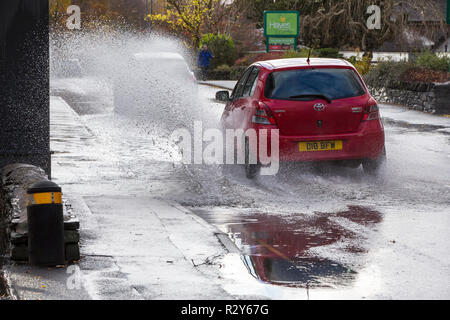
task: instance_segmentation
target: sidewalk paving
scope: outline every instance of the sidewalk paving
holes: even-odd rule
[[[150,135],[138,135],[120,119],[110,115],[91,115],[81,117],[60,97],[51,97],[51,138],[53,178],[62,187],[66,206],[79,216],[81,227],[81,248],[82,260],[78,265],[81,271],[81,286],[72,291],[67,285],[73,278],[70,270],[39,268],[22,265],[11,265],[6,269],[19,299],[227,299],[236,298],[225,291],[223,281],[220,277],[218,262],[228,252],[218,240],[215,229],[194,215],[169,200],[165,195],[172,194],[171,200],[184,192],[182,181],[178,180],[172,163],[165,153],[158,152],[158,142]],[[419,132],[424,124],[443,133],[450,133],[450,119],[436,116],[396,106],[381,105],[383,117],[399,124],[416,125]],[[233,88],[233,81],[215,81],[204,85],[225,88]]]
[[[215,261],[227,253],[215,234],[216,230],[189,212],[173,203],[152,197],[149,191],[147,177],[136,177],[123,168],[114,154],[109,154],[111,147],[101,141],[78,114],[60,97],[51,97],[51,149],[55,152],[52,158],[53,180],[62,187],[66,208],[70,208],[80,219],[81,247],[82,258],[78,266],[81,272],[75,275],[82,285],[72,289],[66,284],[74,281],[73,269],[52,269],[32,267],[27,265],[10,265],[6,269],[19,299],[226,299],[234,298],[222,289]],[[175,182],[166,181],[169,186]],[[151,159],[146,165],[153,163]]]

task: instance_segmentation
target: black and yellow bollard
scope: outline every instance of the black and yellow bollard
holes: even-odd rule
[[[65,264],[64,237],[64,224],[61,187],[50,181],[44,181],[33,184],[27,191],[28,236],[29,263],[41,266],[56,266]]]

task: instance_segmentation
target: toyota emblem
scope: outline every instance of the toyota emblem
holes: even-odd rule
[[[315,109],[313,110],[320,112],[325,110],[325,105],[321,103],[317,103],[319,104],[315,104],[313,108]]]

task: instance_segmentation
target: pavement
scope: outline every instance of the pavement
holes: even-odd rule
[[[309,275],[322,284],[315,288],[311,285],[308,295],[309,299],[447,299],[450,295],[450,289],[444,283],[449,281],[450,259],[448,253],[450,236],[446,230],[450,226],[449,205],[450,201],[449,138],[450,122],[448,118],[424,113],[399,106],[379,104],[385,128],[388,157],[387,173],[379,179],[367,179],[361,171],[352,169],[332,168],[321,174],[314,173],[306,166],[294,166],[283,168],[276,177],[261,177],[249,190],[239,193],[252,195],[238,199],[240,203],[248,203],[248,197],[254,201],[247,210],[225,206],[194,210],[206,220],[228,234],[252,262],[245,265],[251,265],[267,285],[260,288],[253,286],[244,271],[238,272],[234,271],[241,263],[228,257],[233,279],[241,279],[234,285],[227,288],[230,293],[245,292],[262,293],[274,299],[301,299],[305,296],[301,291],[274,285],[264,267],[257,272],[261,265],[255,257],[266,256],[273,265],[280,263],[271,253],[260,254],[266,250],[279,252],[275,255],[291,262],[291,266],[309,269]],[[231,89],[235,82],[211,81],[209,91],[211,95],[219,88]],[[303,275],[285,274],[286,279],[297,279],[301,284],[310,281]],[[338,272],[339,266],[355,272],[354,277]],[[319,257],[318,261],[306,261],[311,257]],[[238,185],[243,184],[241,180],[234,178]],[[224,271],[229,269],[225,263]]]
[[[215,228],[208,225],[185,209],[180,208],[177,204],[152,198],[145,182],[117,169],[114,158],[108,163],[102,156],[106,151],[80,117],[62,98],[52,96],[51,101],[51,146],[54,153],[52,160],[54,181],[62,187],[66,204],[80,217],[82,261],[73,267],[59,269],[38,268],[25,265],[11,265],[7,267],[8,276],[13,284],[16,296],[21,299],[191,299],[227,299],[232,297],[215,283],[214,265],[216,260],[227,253],[215,234]],[[74,287],[75,280],[81,284]]]
[[[165,120],[141,112],[138,118],[113,114],[107,98],[103,109],[98,107],[98,100],[85,99],[84,87],[92,87],[92,81],[77,80],[53,82],[53,90],[64,97],[51,97],[51,138],[53,178],[63,189],[65,203],[78,215],[81,225],[81,260],[75,269],[41,269],[17,265],[9,266],[7,270],[20,299],[348,299],[448,299],[450,295],[450,246],[448,205],[450,201],[449,143],[450,119],[429,115],[392,105],[380,105],[387,137],[388,167],[382,178],[367,178],[360,169],[330,168],[318,174],[305,165],[283,167],[277,176],[248,181],[239,167],[222,168],[214,165],[181,165],[176,146],[169,142],[167,133],[161,126]],[[200,86],[197,110],[207,125],[216,125],[223,110],[223,104],[212,101],[217,88],[233,89],[234,81],[212,81]],[[83,101],[82,108],[72,107],[67,101]],[[89,92],[89,96],[101,93]]]

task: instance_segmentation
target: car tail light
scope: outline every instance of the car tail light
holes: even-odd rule
[[[368,121],[380,119],[379,108],[375,100],[371,99],[368,104],[365,110],[362,121]]]
[[[260,102],[258,107],[255,111],[255,113],[252,118],[252,122],[257,124],[272,125],[276,125],[276,122],[274,117],[271,111],[270,110],[264,103]]]

